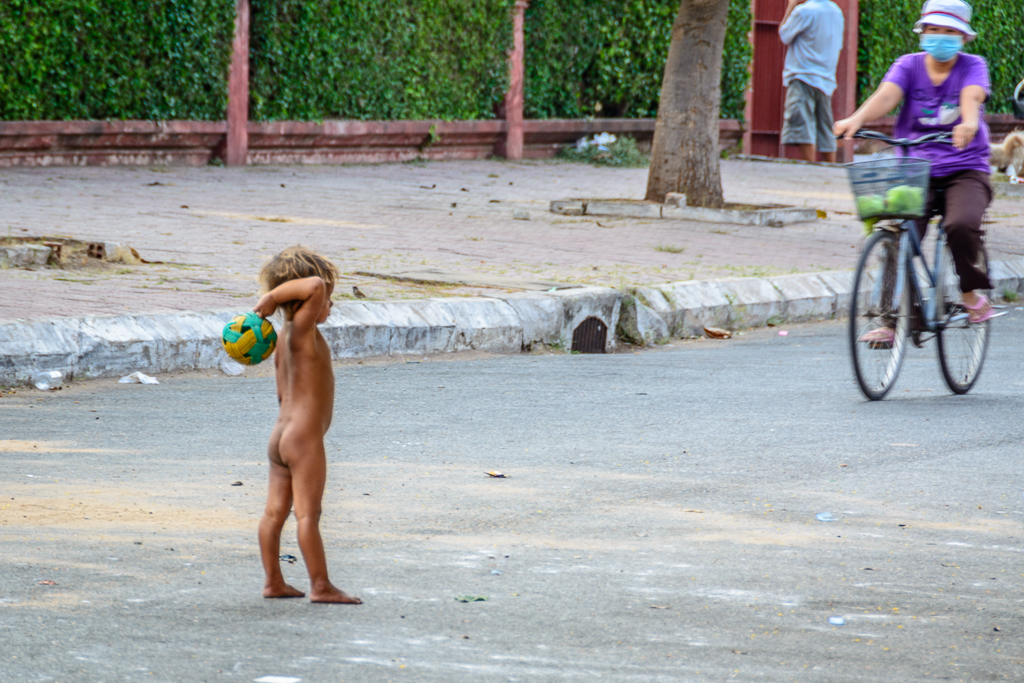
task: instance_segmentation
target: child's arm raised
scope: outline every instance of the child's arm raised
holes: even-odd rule
[[[289,302],[297,302],[291,320],[295,333],[315,328],[327,296],[327,287],[322,279],[316,276],[285,282],[261,297],[253,311],[265,318],[273,314],[280,305]]]

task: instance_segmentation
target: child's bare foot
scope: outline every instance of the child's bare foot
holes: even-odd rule
[[[356,605],[362,604],[362,600],[357,597],[351,596],[332,585],[328,585],[326,588],[319,590],[311,589],[310,602],[317,603],[350,604]]]
[[[273,586],[266,586],[263,590],[263,598],[301,598],[305,596],[305,593],[283,582],[282,584]]]

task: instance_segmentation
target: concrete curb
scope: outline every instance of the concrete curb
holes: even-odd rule
[[[1024,198],[1024,184],[1013,184],[1006,182],[998,182],[993,183],[994,193],[996,197],[1017,199]]]
[[[596,287],[579,287],[556,292],[508,294],[500,297],[451,298],[377,302],[354,301],[337,304],[321,330],[337,358],[446,353],[471,349],[498,353],[518,353],[540,343],[571,349],[574,329],[588,317],[598,317],[608,329],[615,330],[622,294],[616,290]],[[216,367],[224,356],[220,340],[223,325],[240,310],[122,316],[74,318],[0,324],[0,386],[25,384],[37,370],[61,370],[67,377],[80,379],[118,376],[141,370],[149,374]],[[613,351],[617,340],[610,334],[605,351]]]
[[[769,207],[751,210],[723,209],[713,209],[687,206],[683,204],[661,204],[640,200],[562,199],[549,202],[549,212],[564,215],[581,215],[644,219],[664,219],[685,220],[773,227],[781,227],[790,224],[817,220],[821,215],[816,209],[803,207]]]
[[[718,280],[673,282],[629,288],[625,291],[596,287],[581,287],[550,292],[523,292],[485,297],[374,302],[358,301],[338,303],[321,329],[337,358],[434,354],[470,350],[517,354],[539,343],[571,350],[574,331],[588,318],[596,318],[629,343],[652,345],[669,339],[700,336],[705,326],[735,329],[773,323],[825,320],[841,316],[848,304],[853,281],[850,270],[761,278],[727,278]],[[0,386],[26,384],[37,370],[61,370],[66,377],[79,379],[119,376],[138,370],[151,374],[217,367],[223,355],[220,339],[222,327],[238,310],[82,318],[0,324]],[[1024,259],[991,262],[990,269],[998,297],[1008,291],[1024,296]],[[616,350],[616,334],[608,334],[605,352]]]
[[[50,259],[52,251],[50,247],[36,244],[25,244],[21,245],[0,246],[0,269],[20,268],[36,266],[45,266]]]

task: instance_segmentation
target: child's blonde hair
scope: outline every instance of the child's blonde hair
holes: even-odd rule
[[[260,272],[260,282],[263,293],[269,292],[287,281],[317,276],[321,278],[330,290],[334,288],[339,275],[337,267],[327,259],[301,244],[283,250],[264,265]],[[293,314],[295,302],[287,302],[281,305],[289,317]]]

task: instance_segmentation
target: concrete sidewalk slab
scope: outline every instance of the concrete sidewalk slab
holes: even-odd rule
[[[312,246],[336,262],[341,271],[335,300],[350,298],[355,284],[373,301],[450,296],[487,296],[494,292],[465,285],[440,286],[375,278],[356,273],[436,270],[531,282],[574,283],[615,288],[734,276],[767,276],[849,269],[854,265],[863,230],[854,217],[845,169],[722,160],[723,188],[727,202],[822,208],[829,217],[778,229],[690,220],[666,220],[560,215],[545,211],[552,196],[643,198],[647,169],[610,169],[556,161],[531,161],[518,164],[494,161],[455,162],[348,167],[120,168],[7,169],[0,171],[0,191],[4,198],[4,232],[19,240],[63,236],[83,244],[130,244],[151,264],[115,264],[102,261],[0,271],[0,321],[212,310],[251,306],[259,287],[255,277],[267,257],[296,242]],[[985,244],[992,260],[1024,257],[1024,218],[1017,200],[996,199],[990,208]],[[531,221],[513,220],[512,210],[530,211]]]

